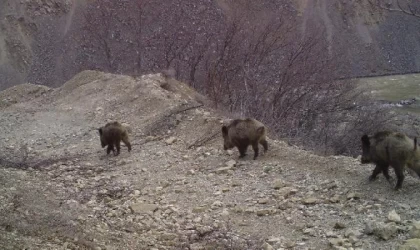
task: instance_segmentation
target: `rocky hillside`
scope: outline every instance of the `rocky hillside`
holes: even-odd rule
[[[110,13],[95,13],[94,1],[79,0],[75,1],[63,0],[28,0],[24,1],[4,0],[0,4],[0,90],[18,84],[27,82],[56,87],[61,85],[83,69],[105,69],[102,49],[111,53],[113,65],[107,65],[115,72],[122,72],[128,74],[138,74],[141,66],[141,73],[161,70],[165,63],[163,58],[159,63],[150,60],[157,57],[155,51],[162,51],[161,45],[167,41],[163,38],[151,45],[149,39],[157,37],[149,30],[175,30],[171,25],[180,23],[174,15],[190,13],[182,26],[187,32],[212,34],[212,30],[219,30],[225,17],[229,18],[232,12],[231,2],[222,0],[214,1],[199,1],[194,4],[181,0],[164,1],[156,0],[149,6],[143,6],[139,9],[135,7],[121,7],[118,11],[113,7],[106,10]],[[390,73],[402,73],[420,70],[418,38],[419,19],[396,12],[387,12],[370,6],[367,0],[357,1],[340,0],[336,1],[321,0],[317,1],[301,0],[279,1],[266,0],[257,4],[249,3],[253,10],[269,9],[278,11],[280,16],[291,16],[296,19],[294,30],[304,36],[316,27],[320,27],[326,31],[323,35],[329,46],[328,53],[342,59],[339,70],[342,77],[349,77]],[[102,34],[106,39],[115,39],[115,45],[111,43],[106,45],[107,49],[102,48],[104,40],[99,39],[90,31],[86,32],[85,25],[96,22],[110,32]],[[112,22],[107,24],[103,20],[86,20],[87,17],[95,19],[96,15],[111,15]],[[147,26],[133,33],[133,28],[149,21],[156,24]],[[134,21],[137,14],[142,15],[140,20]],[[138,55],[140,46],[146,51]],[[263,18],[265,14],[261,13],[255,20]],[[205,26],[196,27],[201,20]],[[123,44],[123,51],[115,50]],[[131,17],[124,21],[119,17]]]
[[[358,159],[343,157],[320,157],[273,139],[269,139],[269,151],[254,161],[251,156],[238,160],[238,151],[223,151],[220,131],[221,123],[228,121],[227,117],[206,107],[204,98],[182,83],[156,75],[146,75],[136,78],[93,71],[83,71],[59,88],[51,89],[35,85],[19,86],[0,92],[0,212],[0,245],[6,249],[268,249],[394,249],[403,244],[414,244],[416,249],[420,249],[420,199],[417,192],[420,183],[418,179],[407,176],[401,192],[395,192],[382,176],[376,182],[368,183],[367,179],[374,166],[361,166]],[[108,156],[100,146],[97,128],[112,120],[119,120],[129,127],[133,150],[129,153],[124,145],[119,156]]]
[[[304,33],[307,26],[314,22],[324,26],[326,31],[325,35],[330,45],[329,52],[338,56],[342,56],[346,57],[343,73],[348,77],[357,76],[395,73],[418,72],[420,69],[420,63],[417,58],[420,52],[419,45],[420,38],[417,31],[419,29],[420,19],[398,12],[390,12],[371,5],[368,0],[356,1],[334,1],[322,0],[318,1],[296,0],[299,6],[300,14],[303,18],[303,24],[301,27]],[[419,4],[413,1],[412,4]]]

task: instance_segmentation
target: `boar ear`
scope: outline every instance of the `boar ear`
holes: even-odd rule
[[[222,134],[225,136],[229,135],[228,134],[228,128],[226,126],[222,126]]]
[[[98,130],[100,135],[104,134],[103,133],[102,128],[99,128]]]
[[[362,144],[368,146],[370,146],[370,141],[368,135],[367,136],[366,134],[362,136],[361,141],[362,139]]]

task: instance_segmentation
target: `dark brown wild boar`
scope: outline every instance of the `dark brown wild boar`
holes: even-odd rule
[[[118,122],[116,120],[115,122],[111,122],[106,124],[105,126],[98,129],[102,148],[103,148],[108,145],[107,150],[107,154],[109,154],[112,150],[114,153],[114,155],[118,155],[120,152],[120,143],[122,140],[127,147],[129,152],[131,151],[131,145],[128,137],[128,133],[126,128]],[[114,146],[115,146],[117,150],[115,153]]]
[[[264,148],[265,153],[268,149],[268,144],[266,140],[266,129],[264,125],[260,122],[254,119],[251,118],[239,119],[234,120],[227,126],[222,126],[222,133],[224,141],[224,150],[230,149],[234,147],[238,148],[240,154],[240,158],[245,157],[247,149],[249,145],[252,145],[254,152],[254,160],[258,157],[259,151],[258,144],[260,143]]]
[[[361,163],[363,164],[374,163],[376,166],[372,174],[369,178],[372,182],[381,171],[389,182],[390,178],[388,171],[389,165],[393,168],[397,177],[397,183],[395,187],[396,190],[401,189],[404,178],[404,172],[405,166],[414,171],[420,178],[420,151],[417,147],[417,138],[413,140],[401,133],[388,131],[382,131],[372,135],[374,136],[363,135],[361,139],[362,141],[362,154]]]

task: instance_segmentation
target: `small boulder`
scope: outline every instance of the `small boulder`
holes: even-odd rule
[[[303,202],[304,205],[313,205],[317,203],[318,201],[319,200],[313,197],[310,197],[303,200]]]
[[[273,188],[277,190],[281,188],[286,186],[286,184],[283,180],[279,179],[276,179],[273,184]]]
[[[401,222],[401,218],[400,217],[396,212],[395,210],[391,210],[393,211],[389,212],[388,217],[387,217],[389,221],[398,223]]]
[[[229,161],[225,163],[225,166],[229,168],[234,168],[236,165],[237,164],[235,160],[229,160]]]
[[[411,228],[409,233],[411,238],[420,238],[420,221],[414,221]]]
[[[158,208],[158,206],[154,204],[140,203],[137,203],[130,205],[130,208],[133,213],[142,214],[146,213],[151,214],[157,210]]]
[[[398,250],[420,250],[420,239],[416,238],[414,239],[412,239],[406,240],[404,244],[400,246],[399,246]]]
[[[391,222],[386,224],[382,222],[378,222],[368,221],[365,225],[364,233],[370,235],[368,234],[373,234],[379,238],[383,239],[384,240],[388,240],[396,234],[398,229],[395,223]]]
[[[165,141],[167,145],[170,145],[176,142],[177,140],[177,138],[175,137],[171,137],[169,138]]]
[[[269,244],[270,243],[265,242],[262,246],[262,249],[265,250],[274,250],[274,247]]]

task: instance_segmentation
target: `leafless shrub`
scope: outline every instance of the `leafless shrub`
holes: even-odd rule
[[[369,2],[372,6],[381,8],[381,9],[393,12],[399,12],[416,17],[420,18],[420,6],[417,1],[409,0],[398,0],[390,2],[391,1],[377,0],[369,0]]]
[[[107,71],[132,74],[150,71],[162,72],[166,68],[174,69],[170,76],[188,83],[199,91],[207,95],[217,108],[226,108],[242,116],[250,116],[262,121],[276,134],[291,141],[312,149],[320,149],[324,153],[342,153],[349,154],[356,151],[351,142],[358,141],[356,134],[369,127],[379,127],[381,121],[390,119],[373,118],[372,114],[380,116],[378,112],[358,108],[355,103],[361,93],[356,91],[357,85],[353,82],[336,80],[342,56],[331,52],[322,27],[307,27],[306,37],[296,30],[296,20],[293,15],[285,10],[273,10],[246,0],[226,2],[229,7],[223,14],[206,11],[210,7],[205,5],[195,8],[180,0],[161,2],[159,12],[154,11],[151,3],[144,1],[122,2],[106,0],[107,1],[92,1],[85,17],[87,21],[85,28],[92,36],[86,36],[85,44],[95,56],[95,61],[102,59],[107,63],[99,67]],[[131,63],[136,69],[123,65]],[[137,51],[133,56],[132,50]]]
[[[222,33],[218,42],[213,44],[214,52],[204,58],[204,71],[206,75],[203,86],[206,93],[218,106],[228,107],[230,111],[238,112],[242,116],[251,116],[263,121],[275,133],[296,143],[325,154],[354,154],[358,146],[358,133],[363,133],[369,127],[377,128],[390,118],[383,119],[375,118],[365,109],[358,109],[356,102],[361,96],[361,91],[357,90],[357,83],[349,81],[337,81],[336,70],[340,63],[340,57],[327,54],[328,45],[325,41],[322,29],[314,27],[315,32],[308,37],[301,37],[296,34],[286,20],[275,17],[268,18],[266,22],[255,23],[253,27],[242,15],[233,13],[226,28]]]

